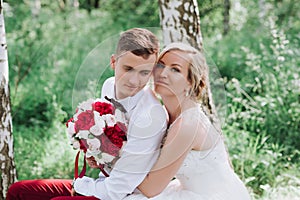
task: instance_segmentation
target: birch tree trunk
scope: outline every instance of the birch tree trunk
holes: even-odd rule
[[[163,31],[163,36],[164,44],[168,44],[175,41],[178,42],[188,43],[202,52],[202,37],[200,29],[200,21],[198,5],[196,0],[159,0],[161,26]]]
[[[0,101],[0,147],[0,165],[1,169],[0,186],[0,199],[5,199],[7,190],[10,184],[12,184],[16,179],[16,171],[14,161],[13,145],[12,128],[12,120],[10,106],[10,98],[8,80],[9,80],[8,75],[8,66],[7,47],[5,33],[5,28],[3,12],[3,1],[1,0],[0,3]]]
[[[196,0],[159,0],[160,14],[160,18],[161,26],[163,34],[163,41],[165,45],[174,42],[181,42],[189,44],[202,52],[203,52],[202,35],[200,29],[200,20],[198,4]],[[206,92],[202,99],[202,105],[204,110],[206,114],[217,129],[217,130],[221,131],[221,126],[217,116],[216,110],[212,99],[212,95],[210,85],[207,85]]]
[[[230,29],[229,20],[230,22],[230,9],[231,5],[230,4],[230,0],[224,0],[224,5],[223,20],[223,35],[227,35]]]

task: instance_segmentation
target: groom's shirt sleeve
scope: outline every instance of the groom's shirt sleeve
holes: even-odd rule
[[[155,163],[159,155],[159,150],[162,138],[164,136],[166,129],[166,112],[160,104],[149,91],[145,91],[145,93],[136,106],[129,120],[127,136],[128,141],[124,147],[121,157],[116,163],[108,178],[103,180],[98,179],[87,184],[92,184],[87,188],[93,188],[90,195],[92,195],[103,200],[118,200],[122,199],[133,192],[138,185],[142,182]],[[102,89],[103,95],[106,92]]]

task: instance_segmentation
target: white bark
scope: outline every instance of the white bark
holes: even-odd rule
[[[6,193],[9,186],[11,184],[16,180],[16,172],[14,162],[13,144],[12,129],[12,120],[10,108],[10,98],[8,80],[8,67],[7,46],[6,42],[4,21],[3,10],[3,1],[1,0],[0,3],[0,101],[0,161],[0,167],[1,171],[0,184],[0,199],[5,199]]]
[[[172,42],[180,42],[187,43],[200,50],[201,50],[202,46],[202,38],[200,28],[200,22],[198,5],[196,0],[159,0],[160,11],[161,27],[162,27],[164,44],[168,44]]]
[[[1,3],[0,7],[1,11],[0,18],[0,72],[1,76],[0,77],[0,83],[1,83],[3,78],[5,78],[6,81],[9,81],[8,74],[8,68],[7,51],[7,47],[5,33],[4,17],[2,13],[3,4]]]

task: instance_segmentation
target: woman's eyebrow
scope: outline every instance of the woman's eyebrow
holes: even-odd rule
[[[180,64],[176,63],[172,63],[171,66],[177,66],[181,68],[184,67]]]

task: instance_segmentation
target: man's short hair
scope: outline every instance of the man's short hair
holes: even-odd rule
[[[140,56],[146,59],[151,55],[153,54],[157,54],[159,50],[159,43],[157,37],[150,31],[146,29],[140,28],[132,28],[122,33],[119,40],[117,47],[116,54],[119,56],[125,52],[129,51],[138,56]]]

